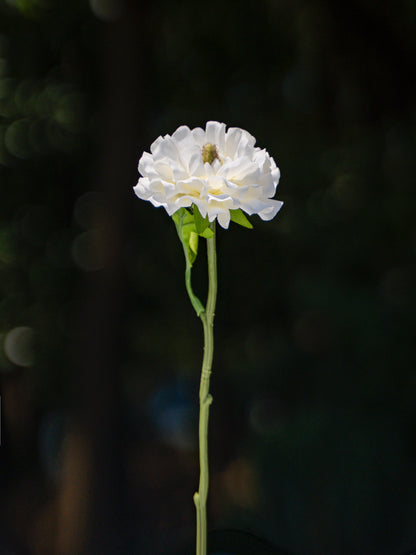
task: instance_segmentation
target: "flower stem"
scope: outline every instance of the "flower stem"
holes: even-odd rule
[[[193,307],[197,314],[197,316],[201,317],[201,315],[205,310],[201,302],[195,294],[194,294],[191,283],[191,265],[188,258],[186,257],[185,283],[186,285],[187,292]],[[187,247],[184,247],[185,252]],[[184,255],[186,256],[186,251]]]
[[[208,454],[208,431],[209,409],[213,399],[209,392],[209,388],[213,357],[214,343],[213,327],[217,293],[217,272],[215,221],[210,226],[214,233],[213,237],[207,239],[208,275],[208,294],[206,308],[200,315],[202,321],[204,333],[204,352],[201,375],[199,395],[200,408],[199,417],[199,452],[200,474],[198,491],[194,495],[194,500],[197,515],[196,544],[196,555],[206,555],[207,549],[207,530],[206,505],[208,493],[209,479]]]

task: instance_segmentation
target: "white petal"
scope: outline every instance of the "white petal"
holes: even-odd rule
[[[205,175],[208,177],[214,175],[214,171],[213,167],[209,162],[205,162],[204,167]]]
[[[254,214],[258,214],[269,207],[271,202],[269,199],[259,198],[252,198],[254,197],[249,198],[245,197],[241,204],[242,209],[248,214],[250,215]]]
[[[232,205],[233,201],[229,194],[213,194],[209,193],[205,196],[208,200],[210,205],[220,205],[224,203],[227,203]]]
[[[138,168],[139,171],[142,176],[148,176],[148,174],[156,173],[155,172],[154,167],[154,163],[152,155],[150,153],[144,152],[142,156],[139,161]]]
[[[222,166],[222,164],[219,159],[214,159],[214,160],[211,164],[211,166],[213,170],[213,172],[217,174],[221,168]]]
[[[198,151],[193,153],[188,163],[188,170],[190,175],[202,176],[205,175],[205,171],[203,162],[202,157],[201,149],[198,149]]]
[[[177,181],[186,179],[189,177],[189,173],[186,168],[181,164],[177,164],[171,161],[174,182],[175,181]]]
[[[163,140],[163,138],[164,137],[160,136],[151,144],[150,150],[152,154],[156,151],[159,145]]]
[[[206,135],[204,130],[198,127],[194,128],[191,132],[196,143],[201,149],[206,142]]]
[[[271,204],[270,205],[259,213],[260,218],[265,221],[268,221],[274,218],[279,211],[283,205],[284,203],[281,201],[271,199],[267,202]]]
[[[169,216],[172,216],[175,212],[181,208],[181,206],[176,204],[177,203],[169,203],[164,206]]]
[[[230,215],[229,210],[219,212],[217,218],[219,223],[224,229],[228,229],[230,221]]]
[[[265,221],[272,220],[275,216],[282,206],[283,202],[277,200],[271,199],[253,199],[249,201],[244,200],[241,207],[248,215],[257,214]]]
[[[191,131],[188,126],[181,126],[176,130],[172,136],[172,140],[175,144],[178,151],[181,162],[184,167],[188,168],[189,162],[194,155],[201,152],[199,145],[196,143]]]
[[[198,198],[194,198],[193,201],[193,202],[198,208],[200,212],[202,217],[205,218],[207,214],[208,205],[206,201],[202,199]]]
[[[237,159],[228,159],[221,167],[218,172],[218,176],[219,175],[223,176],[228,179],[232,179],[236,173],[243,167],[250,164],[251,162],[245,158],[239,158]]]
[[[209,121],[206,125],[206,143],[214,144],[218,147],[221,152],[224,148],[225,132],[225,124],[214,121]]]
[[[143,186],[144,185],[140,182],[143,181],[140,179],[137,185],[133,187],[133,190],[136,195],[140,198],[144,200],[148,200],[150,195],[149,194],[147,187]]]
[[[167,211],[167,204],[163,202],[159,202],[152,198],[149,200],[153,206],[158,207],[164,207]]]
[[[196,197],[200,197],[206,190],[206,181],[195,177],[192,177],[185,180],[178,181],[176,185],[176,189],[177,193],[191,194]]]
[[[166,209],[169,215],[171,215],[176,212],[179,208],[184,207],[189,207],[191,206],[193,202],[193,198],[188,196],[182,196],[177,198],[176,198],[167,203],[167,205]]]
[[[163,190],[166,200],[168,200],[173,197],[175,197],[178,193],[177,185],[176,183],[162,182],[163,186]]]
[[[261,177],[262,194],[266,197],[269,198],[273,197],[276,191],[276,187],[277,183],[275,181],[272,176],[272,174],[268,174],[264,175],[264,173]]]
[[[254,147],[256,140],[253,136],[246,131],[242,130],[242,135],[235,155],[242,156],[247,156],[251,157],[253,154]]]
[[[172,138],[173,141],[176,142],[178,147],[184,147],[184,146],[188,147],[194,145],[195,141],[192,135],[191,131],[188,126],[181,126],[173,133]]]
[[[224,151],[225,155],[231,157],[229,158],[234,158],[236,152],[239,144],[242,133],[242,130],[239,128],[230,128],[226,134]]]
[[[179,154],[175,143],[172,138],[168,136],[158,143],[154,150],[152,150],[153,155],[155,161],[161,159],[166,158],[173,161],[178,162]]]
[[[212,223],[215,219],[217,216],[217,211],[215,209],[211,209],[210,211],[209,209],[207,213],[209,222]]]
[[[236,181],[242,185],[251,185],[258,184],[261,179],[261,173],[259,168],[255,163],[245,161],[245,162],[235,169],[235,172],[232,179]]]
[[[189,166],[192,159],[197,156],[201,159],[202,164],[202,156],[200,147],[194,143],[192,145],[185,147],[180,148],[180,152],[181,166],[190,174],[193,172],[189,172]]]
[[[169,164],[167,160],[163,161],[159,161],[154,164],[154,169],[161,178],[166,181],[172,181],[173,179],[173,175],[172,166]]]
[[[265,149],[260,149],[262,150],[256,151],[253,150],[253,161],[260,166],[263,170],[268,171],[270,168],[270,164],[271,162],[270,157]]]
[[[276,187],[279,182],[280,178],[280,169],[276,167],[276,168],[272,170],[271,174]]]
[[[280,170],[277,166],[275,160],[270,155],[270,167],[272,176],[276,186],[279,182],[280,178]]]
[[[221,192],[225,192],[227,184],[226,180],[222,177],[214,174],[207,179],[207,182],[210,190]]]

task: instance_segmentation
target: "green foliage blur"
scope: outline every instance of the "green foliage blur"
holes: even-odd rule
[[[134,196],[138,158],[157,136],[173,132],[179,125],[202,126],[211,119],[247,129],[276,160],[282,175],[276,197],[286,203],[272,223],[252,218],[253,231],[233,224],[218,237],[219,284],[210,429],[211,490],[210,527],[249,530],[292,553],[313,555],[404,554],[416,549],[416,353],[415,349],[416,273],[416,95],[416,5],[412,0],[386,1],[199,1],[43,0],[0,0],[0,369],[2,409],[0,553],[184,553],[194,534],[192,497],[197,481],[196,408],[203,333],[185,292],[183,252],[170,217]],[[204,299],[206,284],[203,245],[193,270],[195,293]],[[88,508],[81,501],[72,491],[88,492]],[[85,443],[70,442],[85,429]]]

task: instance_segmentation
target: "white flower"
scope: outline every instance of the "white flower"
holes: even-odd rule
[[[151,146],[151,153],[144,152],[139,162],[138,170],[142,176],[133,190],[139,198],[150,201],[156,207],[163,206],[170,216],[182,207],[189,207],[195,203],[204,219],[207,215],[211,223],[216,217],[223,228],[228,228],[230,221],[230,210],[241,209],[249,215],[257,214],[264,220],[272,220],[284,203],[273,199],[280,176],[280,171],[273,159],[266,150],[255,146],[256,139],[246,131],[239,128],[229,128],[227,132],[225,124],[211,121],[206,124],[205,131],[201,128],[190,129],[186,126],[179,127],[173,134],[158,138]]]

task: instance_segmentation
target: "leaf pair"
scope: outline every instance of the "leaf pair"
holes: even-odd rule
[[[207,215],[204,219],[196,205],[192,205],[192,213],[185,208],[181,208],[171,216],[175,223],[179,237],[184,247],[186,257],[191,267],[195,261],[198,251],[199,236],[208,239],[212,237],[214,233],[210,226]],[[230,210],[231,221],[249,229],[253,229],[253,226],[244,214],[240,208],[236,210]]]
[[[195,213],[189,212],[186,208],[181,208],[171,216],[176,226],[178,235],[183,245],[186,259],[191,268],[197,256],[198,251],[199,235],[206,236],[201,234],[206,230],[212,233],[207,236],[212,236],[213,232],[208,228],[209,221],[206,228],[199,231],[202,227],[200,223],[197,228]],[[202,216],[199,215],[203,221]]]
[[[199,236],[210,238],[214,236],[214,232],[209,226],[209,222],[207,218],[203,219],[195,205],[192,213],[185,208],[181,208],[173,214],[172,218],[176,226],[177,232],[183,246],[186,261],[185,280],[187,291],[193,306],[198,316],[205,312],[205,308],[199,299],[193,292],[191,282],[191,269],[197,256],[198,250]]]

